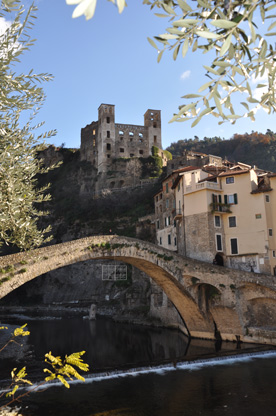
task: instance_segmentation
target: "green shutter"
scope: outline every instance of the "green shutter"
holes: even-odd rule
[[[227,199],[227,195],[224,195],[224,203],[227,204],[228,203]]]
[[[237,193],[235,193],[234,196],[234,204],[238,204],[238,200]]]

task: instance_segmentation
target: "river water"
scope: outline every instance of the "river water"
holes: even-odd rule
[[[87,350],[84,359],[91,366],[85,382],[72,382],[69,390],[55,382],[46,390],[42,389],[26,397],[21,403],[23,416],[48,416],[52,415],[67,416],[121,416],[168,416],[225,415],[276,416],[276,350],[259,346],[229,343],[216,344],[212,342],[200,340],[189,341],[180,331],[118,323],[102,318],[95,321],[84,320],[80,318],[63,319],[32,319],[28,317],[14,317],[13,319],[1,318],[2,324],[21,325],[26,321],[31,334],[26,339],[24,345],[24,359],[15,364],[18,346],[13,346],[14,350],[6,352],[0,360],[0,386],[7,385],[10,368],[27,364],[28,377],[37,385],[44,375],[42,374],[44,354],[50,350],[55,355],[63,355],[78,351]]]

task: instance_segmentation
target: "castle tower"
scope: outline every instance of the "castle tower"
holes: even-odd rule
[[[144,115],[144,126],[147,128],[148,134],[149,155],[151,152],[152,146],[155,146],[162,150],[161,128],[161,111],[159,110],[154,110],[148,109]]]
[[[99,173],[107,171],[112,162],[112,159],[115,158],[115,106],[108,104],[101,104],[98,110],[98,121],[97,148],[98,160],[97,167]]]

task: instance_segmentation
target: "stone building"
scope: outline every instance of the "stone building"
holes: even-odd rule
[[[161,114],[160,110],[152,110],[148,109],[144,115],[144,126],[125,124],[121,124],[115,123],[115,106],[108,104],[101,104],[98,110],[98,120],[93,122],[85,127],[81,129],[81,149],[80,147],[81,160],[89,161],[97,169],[98,173],[105,173],[109,171],[114,159],[123,158],[132,158],[147,157],[152,154],[152,145],[162,149],[161,132]]]

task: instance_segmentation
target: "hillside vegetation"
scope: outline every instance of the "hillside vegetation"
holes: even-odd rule
[[[276,133],[269,130],[264,134],[256,132],[241,134],[235,134],[231,139],[226,140],[216,136],[209,138],[205,137],[202,141],[197,136],[193,139],[188,139],[180,140],[171,144],[171,145],[166,149],[172,153],[173,157],[181,156],[185,150],[192,150],[208,154],[216,155],[234,162],[243,162],[251,165],[255,165],[266,170],[268,170],[276,172]]]

